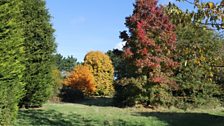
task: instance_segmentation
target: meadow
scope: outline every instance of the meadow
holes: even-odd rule
[[[46,125],[71,126],[223,126],[224,122],[224,109],[220,108],[207,110],[203,109],[187,110],[182,110],[173,108],[167,109],[162,109],[162,108],[154,110],[141,107],[123,108],[119,108],[111,106],[111,100],[108,98],[99,98],[97,99],[93,99],[83,100],[77,103],[48,103],[44,104],[42,108],[34,109],[23,109],[19,110],[17,122],[18,126]]]

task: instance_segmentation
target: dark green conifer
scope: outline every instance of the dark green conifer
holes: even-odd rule
[[[48,100],[52,91],[52,87],[53,83],[52,78],[52,65],[54,61],[53,58],[53,54],[55,51],[56,46],[53,35],[54,31],[50,22],[50,16],[46,8],[45,1],[41,0],[21,0],[24,2],[23,9],[24,10],[22,14],[24,20],[24,27],[25,35],[24,33],[25,43],[25,53],[27,60],[25,64],[26,67],[25,72],[25,76],[24,81],[26,84],[25,88],[26,94],[20,103],[20,106],[33,107],[37,107],[41,106],[44,102]]]

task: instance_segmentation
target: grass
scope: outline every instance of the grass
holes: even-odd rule
[[[17,123],[18,126],[46,125],[71,126],[224,126],[224,109],[202,110],[186,111],[173,109],[169,110],[165,110],[155,111],[147,109],[141,108],[118,108],[111,106],[109,99],[100,99],[94,100],[89,99],[78,103],[65,103],[57,104],[49,103],[45,104],[42,108],[38,109],[27,109],[29,110],[21,109],[19,112]]]

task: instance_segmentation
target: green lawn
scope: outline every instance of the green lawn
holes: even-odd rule
[[[93,101],[77,103],[72,104],[72,103],[55,104],[49,103],[45,104],[42,108],[38,109],[20,110],[19,113],[17,123],[18,126],[43,125],[74,126],[224,126],[224,109],[208,110],[183,111],[179,110],[166,110],[154,111],[142,108],[125,108],[125,109],[113,107],[108,104],[101,104],[102,100],[98,104]]]

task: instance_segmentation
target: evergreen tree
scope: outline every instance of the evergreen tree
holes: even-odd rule
[[[21,15],[20,11],[21,9],[22,1],[18,0],[2,0],[4,1],[0,1],[0,125],[12,125],[15,119],[18,108],[17,106],[20,99],[22,95],[24,90],[23,89],[24,84],[22,81],[25,66],[22,62],[25,60],[24,57],[24,48],[23,30],[21,26]]]
[[[56,64],[56,65],[61,72],[66,71],[68,72],[73,70],[74,67],[79,64],[77,61],[77,59],[72,56],[73,55],[66,57],[64,57],[60,54],[56,54],[54,57]]]
[[[117,80],[121,79],[125,77],[133,77],[133,73],[135,73],[132,71],[137,70],[134,68],[136,67],[131,64],[129,64],[129,61],[125,60],[123,56],[124,56],[124,51],[122,50],[115,49],[107,51],[107,53],[106,53],[110,58],[114,67],[114,74],[115,80]]]
[[[23,6],[23,10],[24,10],[22,14],[25,21],[23,25],[25,33],[24,35],[25,41],[25,53],[27,60],[25,64],[26,67],[25,72],[25,76],[24,81],[26,84],[25,88],[26,90],[26,94],[20,103],[21,106],[32,107],[36,107],[41,106],[43,102],[47,101],[52,91],[52,86],[53,84],[52,75],[53,54],[55,51],[56,45],[54,42],[54,35],[53,37],[54,30],[50,22],[50,16],[46,8],[45,1],[41,0],[21,0],[24,2]]]

